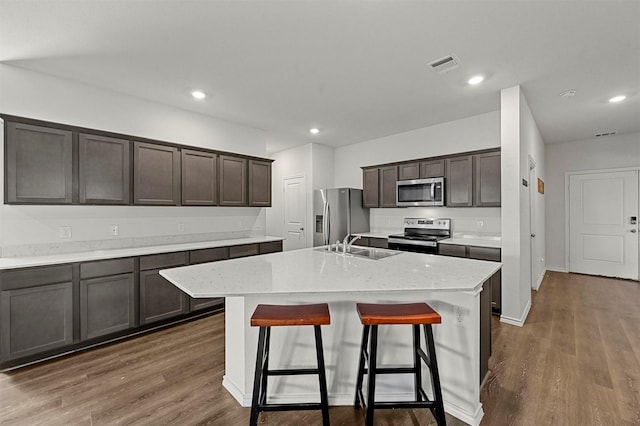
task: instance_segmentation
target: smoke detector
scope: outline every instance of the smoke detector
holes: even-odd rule
[[[595,135],[596,138],[604,137],[608,136],[612,136],[616,134],[618,132],[614,131],[607,131],[609,132],[604,132],[596,134]]]
[[[449,55],[431,62],[428,65],[437,73],[442,74],[447,73],[459,67],[460,63],[459,59],[453,54]]]

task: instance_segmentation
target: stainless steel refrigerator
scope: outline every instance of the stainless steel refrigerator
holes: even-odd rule
[[[320,246],[334,243],[338,240],[342,242],[347,235],[369,231],[369,209],[362,206],[363,200],[362,190],[351,188],[331,188],[331,189],[314,190],[314,246]]]

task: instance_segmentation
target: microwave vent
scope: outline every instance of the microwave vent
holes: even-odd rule
[[[460,62],[457,57],[453,54],[444,57],[436,60],[429,63],[429,65],[436,73],[443,74],[452,71],[460,66]]]

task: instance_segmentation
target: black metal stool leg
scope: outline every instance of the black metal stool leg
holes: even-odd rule
[[[323,351],[323,344],[320,326],[314,326],[318,371],[321,402],[321,408],[323,420],[323,426],[329,426],[330,422],[329,418],[328,399],[328,393],[326,380],[325,365]]]
[[[375,397],[376,368],[377,362],[377,343],[378,325],[372,325],[371,328],[370,344],[368,370],[368,381],[367,398],[366,425],[369,426],[373,426],[374,413]]]
[[[435,410],[436,414],[436,419],[438,426],[442,426],[446,425],[446,421],[443,403],[441,387],[440,383],[438,366],[432,329],[431,325],[424,325],[424,331],[428,349],[429,355],[431,377],[434,396],[434,400],[436,404]]]
[[[413,343],[413,348],[414,368],[415,370],[414,375],[415,397],[415,401],[422,401],[422,396],[420,390],[422,386],[422,370],[421,359],[418,352],[420,347],[420,332],[419,325],[412,325]]]
[[[355,409],[360,408],[362,402],[364,404],[362,390],[363,379],[365,368],[365,355],[367,348],[369,334],[369,330],[370,326],[364,324],[363,329],[362,339],[360,349],[360,356],[357,376],[355,398],[354,405]]]
[[[267,391],[269,364],[270,340],[271,331],[271,327],[266,327],[266,334],[264,347],[263,358],[263,367],[261,383],[260,392],[259,405],[265,405],[267,402]]]
[[[256,426],[257,424],[259,413],[260,390],[261,388],[263,360],[265,349],[265,336],[267,327],[260,327],[259,332],[258,344],[254,377],[252,401],[250,420],[250,426]]]

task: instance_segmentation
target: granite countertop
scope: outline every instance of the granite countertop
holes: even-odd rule
[[[193,250],[239,245],[278,241],[284,240],[280,237],[263,236],[261,237],[251,237],[235,239],[210,241],[162,245],[103,250],[42,256],[0,258],[0,270],[12,269],[51,265],[100,260],[164,253]]]
[[[439,239],[438,244],[446,244],[461,245],[481,247],[492,248],[501,248],[501,236],[486,236],[470,234],[455,234],[452,238],[440,240]]]
[[[308,248],[253,257],[162,270],[160,274],[192,297],[217,297],[268,294],[311,294],[326,293],[418,291],[473,291],[478,289],[484,281],[501,268],[502,263],[406,252],[378,260],[374,260],[351,255],[327,251],[322,248]]]

